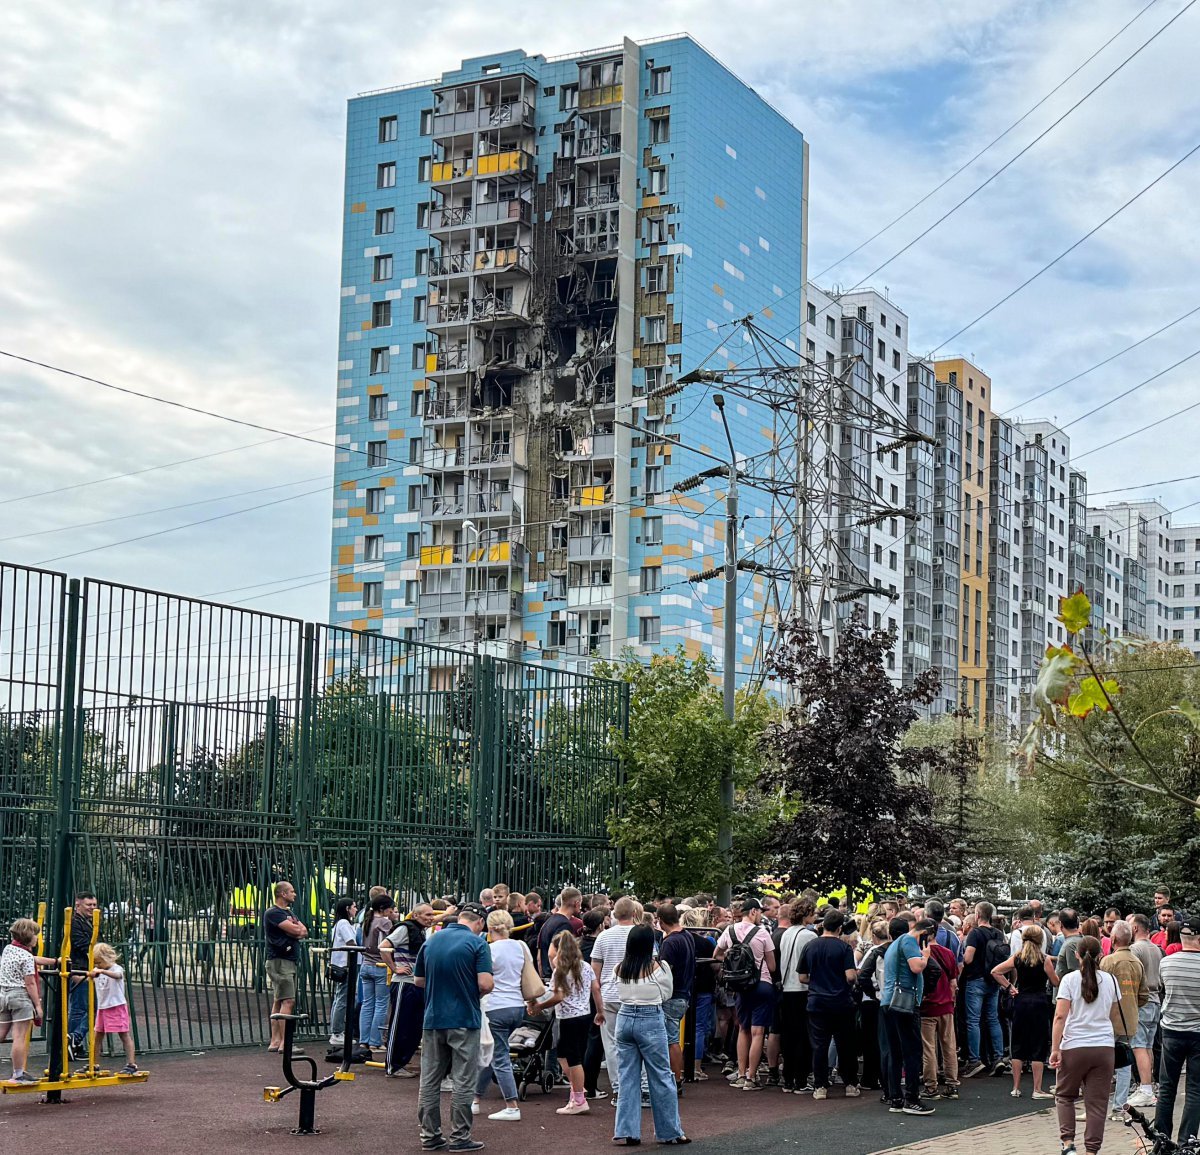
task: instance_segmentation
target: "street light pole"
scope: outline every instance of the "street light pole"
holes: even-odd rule
[[[738,521],[737,458],[726,416],[724,397],[715,393],[713,401],[718,410],[729,446],[729,467],[727,471],[724,613],[723,697],[725,717],[732,726],[735,716],[735,688],[737,597],[737,525]],[[734,801],[734,769],[731,758],[722,766],[718,848],[723,867],[723,874],[718,890],[718,902],[727,907],[731,899],[732,869],[732,817]]]
[[[473,645],[473,655],[478,658],[480,642],[480,628],[478,576],[480,571],[469,563],[464,571],[464,586],[468,583],[471,573],[475,575],[474,589],[472,595],[474,606],[472,621]],[[480,531],[471,519],[465,519],[462,524],[464,529],[474,533],[476,552],[479,548]],[[469,548],[465,556],[470,560],[470,553]]]

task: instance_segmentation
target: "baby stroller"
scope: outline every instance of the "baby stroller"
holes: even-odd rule
[[[546,1059],[553,1047],[555,1020],[554,1014],[552,1010],[534,1015],[526,1015],[521,1025],[512,1032],[509,1039],[511,1059],[520,1102],[526,1100],[528,1090],[531,1085],[539,1085],[544,1093],[550,1093],[556,1084],[558,1072],[550,1067]]]

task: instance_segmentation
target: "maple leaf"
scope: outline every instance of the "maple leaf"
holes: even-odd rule
[[[1033,692],[1033,704],[1044,721],[1052,723],[1054,719],[1054,706],[1068,705],[1071,682],[1076,670],[1077,658],[1069,646],[1058,647],[1048,646]]]
[[[1060,598],[1060,603],[1058,619],[1062,622],[1067,632],[1072,635],[1078,634],[1090,624],[1091,603],[1081,588],[1069,597]]]
[[[1106,679],[1102,686],[1095,676],[1088,676],[1081,681],[1076,691],[1069,696],[1068,709],[1071,714],[1080,719],[1085,718],[1095,709],[1106,711],[1111,709],[1109,699],[1119,693],[1120,688],[1115,679]]]

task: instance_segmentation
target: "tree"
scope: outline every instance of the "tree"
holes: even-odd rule
[[[895,632],[868,628],[859,606],[841,630],[833,657],[826,655],[816,634],[802,622],[785,627],[773,665],[775,674],[791,687],[799,702],[768,727],[762,741],[769,760],[760,780],[766,788],[780,792],[790,803],[787,814],[774,826],[769,842],[791,884],[828,888],[845,887],[849,906],[865,883],[883,889],[920,874],[944,854],[950,840],[934,822],[934,795],[926,783],[944,761],[939,751],[929,746],[901,746],[902,737],[919,716],[917,705],[932,701],[939,689],[936,673],[921,673],[908,688],[896,688],[885,669],[885,657],[895,647]]]
[[[742,798],[734,813],[735,879],[756,872],[766,812],[753,787],[761,767],[758,739],[773,707],[759,694],[739,694],[732,726],[725,718],[721,692],[714,683],[714,668],[709,657],[688,658],[681,647],[672,653],[656,655],[646,667],[628,652],[618,664],[600,664],[596,674],[625,681],[630,686],[629,733],[615,742],[625,766],[625,784],[609,826],[615,844],[624,850],[628,873],[639,893],[673,895],[717,886],[726,869],[717,848],[717,832],[722,812],[720,789],[722,767],[733,759],[736,790]]]

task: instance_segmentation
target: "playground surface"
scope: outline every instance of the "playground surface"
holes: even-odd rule
[[[43,1155],[80,1152],[81,1146],[170,1155],[195,1155],[197,1149],[221,1153],[379,1149],[419,1150],[416,1122],[417,1080],[386,1080],[381,1071],[356,1068],[356,1081],[336,1085],[317,1095],[316,1120],[320,1136],[296,1137],[288,1133],[297,1122],[298,1093],[271,1105],[262,1100],[263,1087],[283,1085],[280,1060],[259,1047],[145,1058],[149,1082],[132,1086],[66,1092],[61,1106],[41,1105],[36,1095],[0,1096],[0,1151],[31,1150]],[[824,1103],[767,1090],[751,1095],[729,1089],[722,1078],[688,1085],[680,1110],[696,1155],[716,1155],[734,1148],[769,1155],[824,1149],[844,1155],[863,1155],[939,1138],[938,1155],[990,1155],[981,1126],[1026,1115],[1029,1129],[1023,1150],[1041,1150],[1048,1121],[1029,1098],[1011,1100],[1009,1079],[975,1079],[964,1085],[961,1101],[937,1104],[937,1114],[926,1119],[887,1114],[874,1092],[846,1102],[837,1088]],[[544,1096],[532,1088],[518,1124],[476,1120],[475,1136],[496,1151],[560,1141],[574,1155],[611,1150],[613,1112],[607,1101],[594,1102],[589,1116],[562,1117],[555,1114],[566,1094]],[[653,1148],[649,1111],[644,1113],[643,1143]],[[1016,1120],[1003,1131],[1009,1141],[1026,1131]],[[501,1106],[494,1089],[484,1104],[492,1111]],[[443,1097],[443,1120],[449,1126],[449,1095]],[[963,1131],[961,1144],[950,1136]],[[333,1069],[321,1062],[322,1074]]]

